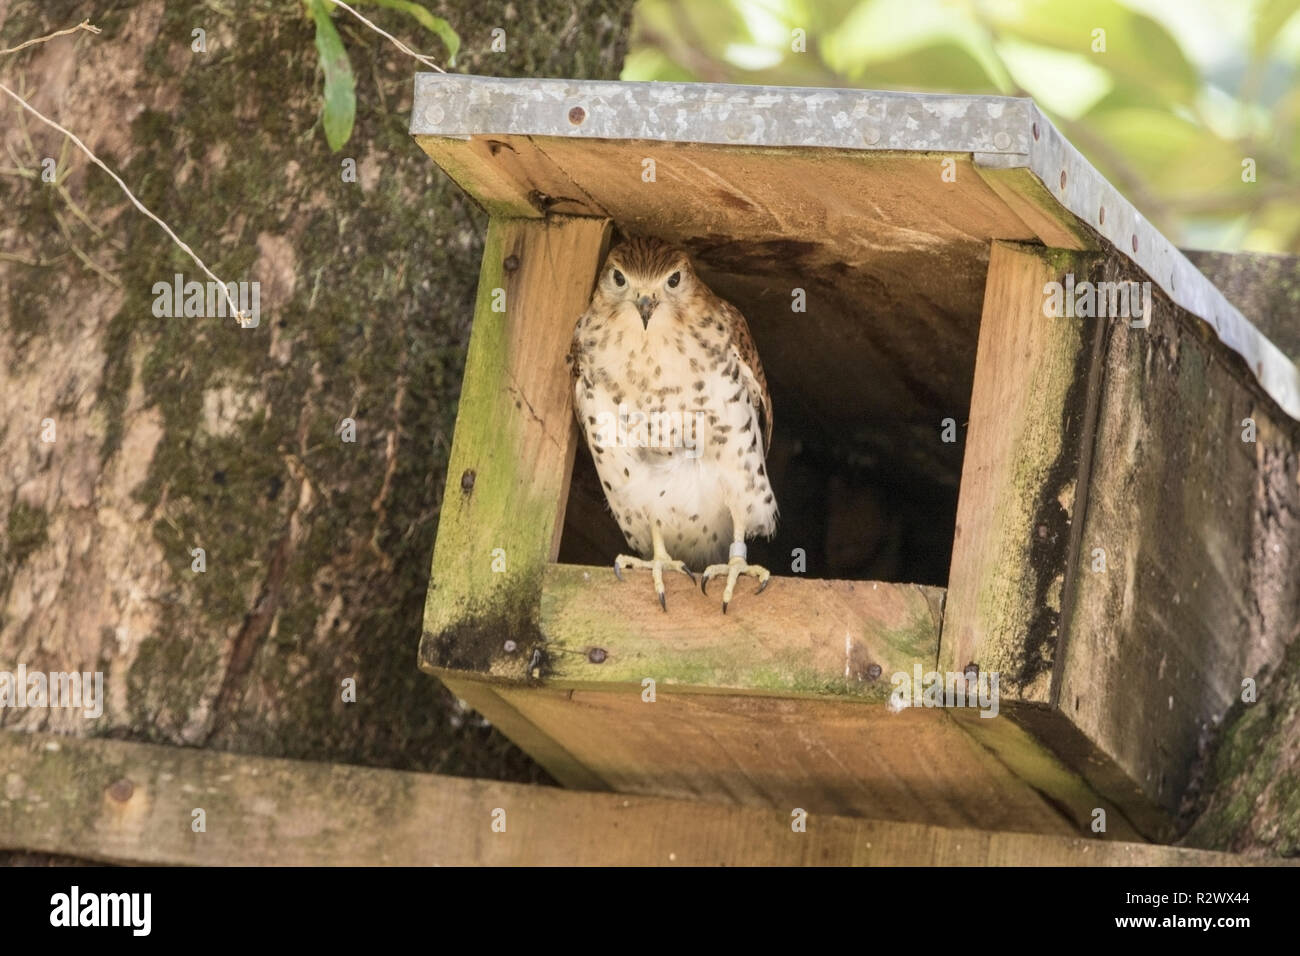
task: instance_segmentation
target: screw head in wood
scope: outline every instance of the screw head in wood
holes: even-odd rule
[[[590,663],[595,664],[601,664],[607,659],[607,652],[602,648],[594,647],[589,649],[587,656]]]
[[[503,263],[503,268],[506,273],[512,273],[518,269],[520,261],[517,255],[512,254],[505,259]]]
[[[517,643],[513,640],[506,640],[504,643],[504,650],[508,653],[515,653],[517,649]]]
[[[117,802],[123,803],[130,799],[134,791],[134,786],[132,782],[125,778],[120,778],[108,787],[108,795]]]
[[[884,671],[878,663],[873,663],[867,668],[866,675],[869,680],[874,681],[878,679]]]
[[[466,494],[471,493],[474,487],[476,478],[476,471],[473,469],[466,469],[461,476],[461,483],[462,492]]]
[[[568,118],[571,124],[576,125],[580,125],[585,121],[586,115],[585,110],[579,106],[575,106],[568,111]]]

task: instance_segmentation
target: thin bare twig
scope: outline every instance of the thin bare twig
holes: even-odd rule
[[[211,281],[217,284],[233,315],[242,325],[246,316],[238,307],[231,295],[226,284],[216,277],[185,242],[161,219],[140,202],[121,178],[91,151],[77,135],[38,111],[4,84],[0,84],[0,89],[16,101],[26,110],[48,125],[67,136],[88,158],[106,172],[118,185],[137,209],[160,226],[179,248],[187,254]]]
[[[446,73],[444,69],[427,56],[414,52],[402,42],[386,32],[341,0],[328,0],[337,6],[347,11],[375,31],[389,40],[405,53],[427,66],[439,72]]]
[[[35,109],[24,99],[0,82],[0,90],[12,98],[24,109],[46,124],[62,133],[71,141],[94,163],[102,169],[114,180],[137,209],[160,226],[176,245],[186,253],[212,282],[216,283],[236,320],[243,324],[246,316],[236,303],[230,294],[228,286],[214,275],[191,248],[161,219],[140,202],[121,178],[91,151],[77,135]],[[84,20],[76,26],[25,42],[14,48],[0,51],[0,54],[8,54],[32,45],[82,30],[99,35],[100,29]],[[105,272],[73,245],[73,250],[83,262],[114,284],[120,286],[120,282]],[[67,236],[66,226],[59,220],[60,227]],[[66,190],[61,190],[66,198]]]
[[[5,55],[17,52],[27,47],[42,43],[55,38],[84,30],[93,34],[99,34],[101,29],[90,24],[89,20],[84,20],[76,26],[55,32],[45,36],[29,40],[13,48],[0,50],[0,55]]]

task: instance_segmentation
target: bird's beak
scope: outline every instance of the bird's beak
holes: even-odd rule
[[[636,306],[643,320],[643,328],[648,328],[648,323],[651,315],[658,304],[658,299],[647,295],[642,295],[636,299]]]

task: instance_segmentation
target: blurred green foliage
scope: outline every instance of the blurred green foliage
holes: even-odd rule
[[[1300,252],[1300,0],[753,0],[643,0],[637,6],[631,48],[622,76],[626,80],[664,80],[1006,94],[1033,97],[1078,149],[1159,228],[1180,244],[1205,248]]]

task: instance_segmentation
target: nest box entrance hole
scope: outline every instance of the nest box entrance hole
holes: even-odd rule
[[[746,315],[769,381],[776,421],[767,465],[781,510],[776,535],[750,541],[750,558],[781,575],[948,585],[984,275],[976,276],[970,314],[960,314],[925,287],[932,264],[923,260],[909,268],[906,255],[858,250],[847,262],[834,236],[802,234],[780,239],[751,239],[715,234],[692,235],[623,225],[618,232],[654,236],[678,243],[691,253],[703,282]],[[558,560],[563,563],[602,565],[628,547],[608,508],[588,449],[580,442],[575,460]],[[941,282],[954,280],[950,272],[937,274]]]

